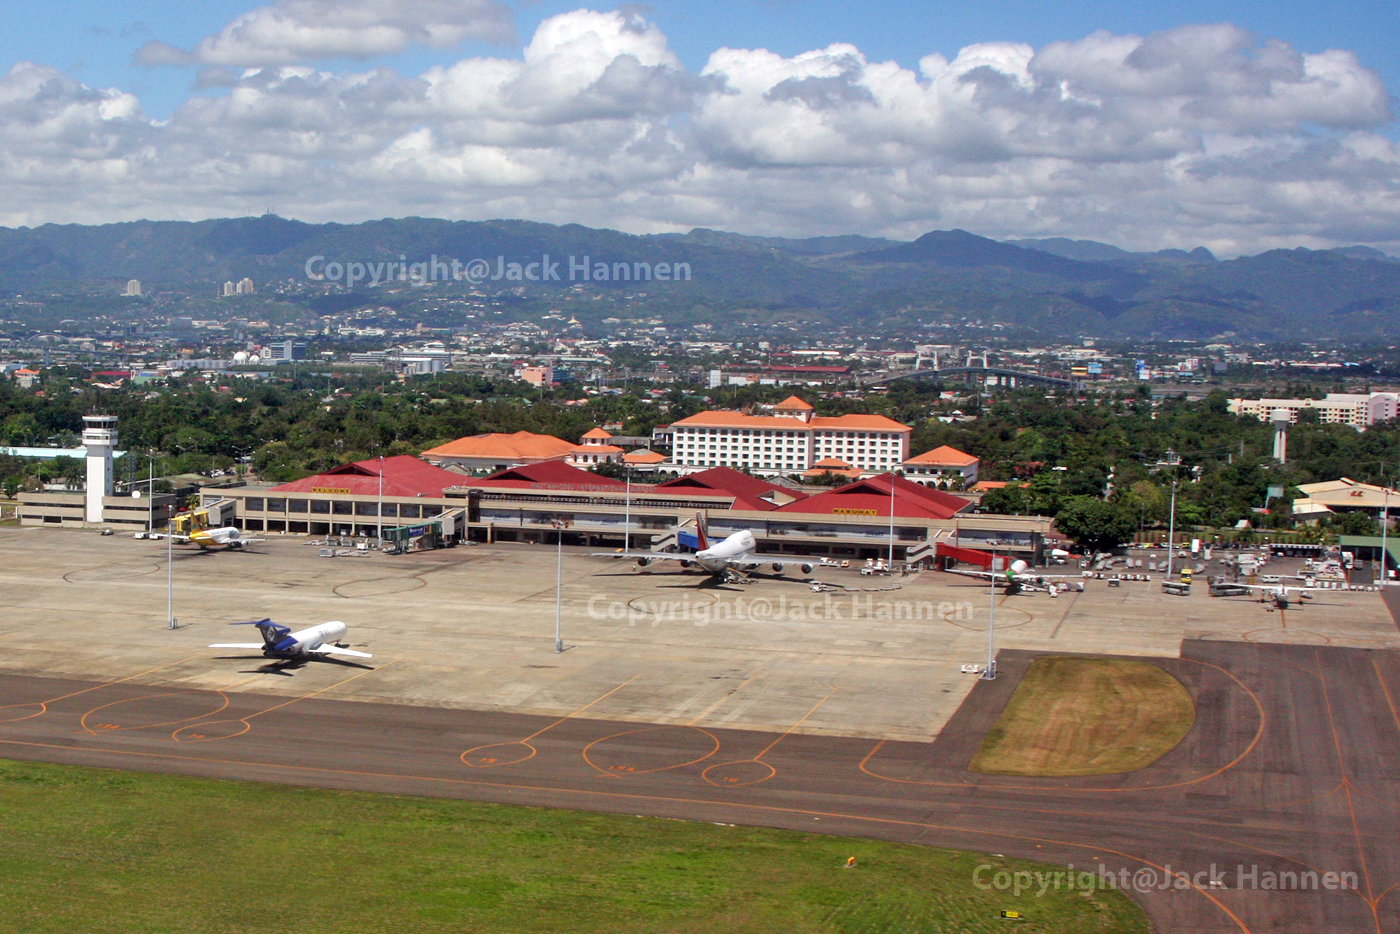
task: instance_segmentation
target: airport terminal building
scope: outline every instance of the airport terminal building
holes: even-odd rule
[[[544,543],[561,534],[566,545],[675,549],[681,529],[704,513],[714,538],[745,528],[753,532],[764,552],[855,559],[887,557],[893,542],[896,561],[931,559],[937,542],[1000,550],[1028,557],[1039,554],[1052,533],[1049,518],[974,514],[969,500],[886,473],[811,495],[725,467],[716,467],[657,484],[627,484],[555,460],[514,467],[480,478],[467,477],[406,455],[358,462],[287,484],[255,484],[204,491],[204,498],[232,502],[232,523],[251,533],[374,538],[432,533],[436,540]]]

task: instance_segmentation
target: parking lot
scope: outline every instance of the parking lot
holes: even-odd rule
[[[171,577],[178,630],[168,631],[166,544],[52,529],[0,529],[5,617],[0,669],[17,673],[255,692],[565,716],[586,706],[590,718],[769,730],[920,741],[936,736],[976,681],[962,667],[986,662],[989,607],[995,601],[996,646],[1029,650],[1176,657],[1183,639],[1400,648],[1400,633],[1377,593],[1327,590],[1297,609],[1279,611],[1253,597],[1210,598],[1203,580],[1185,597],[1163,594],[1158,573],[1151,582],[1088,582],[1084,593],[992,595],[981,581],[938,572],[891,578],[860,576],[855,570],[819,569],[814,576],[838,589],[816,594],[803,579],[763,577],[748,585],[712,586],[702,575],[654,566],[646,571],[565,548],[562,563],[562,655],[554,651],[556,553],[552,547],[504,544],[395,556],[320,557],[320,548],[296,538],[274,538],[246,552],[208,552],[176,545]],[[348,623],[350,645],[375,654],[370,671],[321,662],[284,674],[264,673],[255,653],[208,649],[209,642],[257,640],[252,631],[224,625],[264,616],[297,628],[332,619]]]

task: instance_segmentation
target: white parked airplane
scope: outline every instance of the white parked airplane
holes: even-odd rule
[[[647,567],[654,561],[676,561],[684,567],[698,566],[722,582],[734,581],[742,583],[748,581],[747,571],[753,571],[765,564],[770,564],[775,572],[782,573],[787,564],[798,567],[804,575],[810,575],[821,559],[755,554],[756,541],[751,531],[742,529],[711,545],[706,534],[706,523],[702,515],[697,515],[696,531],[699,548],[695,553],[677,553],[642,551],[622,551],[593,553],[593,557],[605,557],[635,560],[640,567]]]
[[[1024,590],[1043,590],[1053,597],[1063,590],[1074,589],[1079,592],[1085,591],[1082,575],[1048,575],[1029,573],[1031,569],[1024,560],[1014,560],[1004,571],[949,569],[949,573],[989,580],[1006,587],[1008,594],[1014,594]],[[1056,581],[1072,580],[1072,583],[1055,584]]]
[[[1298,586],[1289,586],[1278,584],[1261,585],[1237,584],[1237,586],[1253,590],[1261,591],[1265,598],[1272,601],[1277,609],[1286,609],[1291,605],[1290,593],[1297,593],[1299,601],[1311,599],[1311,592],[1313,588]]]
[[[287,660],[304,660],[317,655],[333,655],[372,659],[372,655],[350,649],[337,641],[345,636],[347,628],[343,622],[332,621],[294,632],[289,627],[274,623],[269,618],[256,621],[234,623],[229,625],[250,625],[258,628],[263,638],[262,643],[225,643],[211,644],[209,648],[224,648],[260,650],[265,657]]]

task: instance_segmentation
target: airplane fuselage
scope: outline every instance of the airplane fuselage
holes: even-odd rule
[[[242,544],[240,529],[230,526],[220,528],[204,530],[193,533],[190,537],[190,541],[204,548],[221,545],[231,548],[241,548]]]
[[[730,535],[711,547],[698,551],[695,556],[695,563],[711,574],[720,574],[735,563],[751,555],[756,550],[756,543],[751,531],[741,530]]]
[[[284,658],[302,656],[326,643],[334,644],[346,635],[347,628],[344,622],[332,621],[288,634],[276,643],[264,647],[263,654],[268,657]]]

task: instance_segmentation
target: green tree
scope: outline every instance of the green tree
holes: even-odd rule
[[[1365,512],[1355,511],[1342,514],[1336,522],[1336,526],[1341,534],[1347,535],[1368,536],[1377,534],[1377,523]]]
[[[1089,496],[1070,497],[1056,516],[1056,524],[1060,531],[1081,545],[1098,551],[1111,550],[1131,538],[1135,527],[1135,520],[1111,503]]]
[[[1003,515],[1025,515],[1030,513],[1030,499],[1024,486],[1017,484],[989,491],[981,498],[980,505],[987,512]]]

